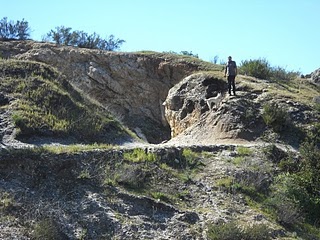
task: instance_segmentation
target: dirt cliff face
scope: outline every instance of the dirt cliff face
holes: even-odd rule
[[[173,86],[193,71],[197,70],[199,66],[183,60],[171,61],[164,55],[153,53],[130,53],[110,52],[98,50],[93,50],[62,46],[57,46],[54,44],[29,41],[15,41],[11,42],[0,42],[1,56],[27,60],[32,60],[45,63],[58,69],[61,73],[65,75],[70,83],[89,97],[96,101],[126,124],[142,138],[146,138],[149,142],[154,143],[170,138],[170,130],[163,113],[163,108],[162,104],[165,100],[169,90]]]

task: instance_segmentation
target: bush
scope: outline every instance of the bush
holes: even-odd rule
[[[314,126],[307,135],[307,137],[300,147],[301,158],[297,161],[291,158],[290,155],[277,159],[280,167],[287,172],[277,176],[270,187],[271,193],[266,203],[276,214],[277,220],[283,225],[291,227],[305,220],[311,224],[317,225],[320,220],[320,198],[319,194],[320,190],[320,152],[319,148],[320,132],[320,124],[315,124]]]
[[[304,143],[300,147],[300,152],[302,156],[301,167],[301,171],[297,175],[297,179],[300,186],[306,189],[305,199],[302,203],[304,208],[309,215],[310,220],[316,222],[320,222],[320,174],[320,125],[318,122],[309,132]]]
[[[273,67],[271,70],[271,78],[277,80],[291,80],[295,78],[301,74],[300,72],[296,71],[288,71],[283,68],[279,66],[277,67]]]
[[[304,198],[306,193],[305,189],[299,185],[295,175],[291,174],[284,173],[276,177],[271,187],[272,193],[269,198],[266,202],[268,206],[272,208],[275,211],[277,220],[282,224],[286,226],[292,226],[302,221],[303,219],[302,210],[300,206],[301,202]]]
[[[287,128],[288,122],[288,115],[286,111],[278,106],[278,104],[274,103],[270,103],[272,104],[266,104],[263,108],[262,118],[267,126],[272,128],[275,132],[279,133],[283,131]]]
[[[240,73],[251,76],[261,79],[269,79],[271,75],[271,68],[269,62],[265,59],[258,59],[256,60],[246,60],[241,62],[239,70],[240,70]]]
[[[239,70],[240,73],[261,79],[272,80],[270,79],[277,80],[290,80],[295,78],[300,75],[300,72],[294,71],[288,71],[280,66],[272,67],[268,61],[267,60],[263,58],[264,59],[248,60],[242,61],[240,65]]]

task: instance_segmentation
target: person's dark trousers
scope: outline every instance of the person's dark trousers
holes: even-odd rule
[[[228,79],[228,90],[230,95],[231,93],[231,86],[233,91],[234,96],[236,94],[235,91],[236,91],[235,84],[235,76],[228,76],[227,81]]]

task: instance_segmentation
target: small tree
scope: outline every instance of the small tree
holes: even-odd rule
[[[30,29],[28,25],[28,22],[23,19],[21,21],[17,21],[16,25],[15,25],[17,38],[20,40],[25,40],[29,38],[30,34]]]
[[[70,45],[73,39],[72,38],[73,36],[71,32],[71,28],[66,27],[62,26],[60,27],[56,27],[56,29],[54,30],[49,30],[51,31],[47,34],[47,38],[51,39],[57,44],[66,45]]]
[[[0,20],[0,40],[13,40],[11,39],[26,40],[30,35],[30,29],[28,25],[28,22],[23,19],[20,21],[15,22],[11,20],[9,21],[8,22],[7,17],[4,17],[4,18]]]
[[[199,58],[198,54],[193,54],[191,50],[190,52],[188,51],[181,51],[180,54],[188,56],[193,56],[191,57]]]
[[[218,55],[215,55],[213,61],[214,64],[217,64],[219,57]]]
[[[99,47],[102,49],[106,49],[104,50],[110,51],[119,50],[121,45],[125,42],[124,40],[117,38],[117,39],[113,36],[115,35],[111,35],[108,37],[103,42],[103,44]]]

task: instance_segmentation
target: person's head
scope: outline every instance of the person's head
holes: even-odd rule
[[[232,59],[232,57],[230,55],[228,58],[228,61],[231,61]]]

